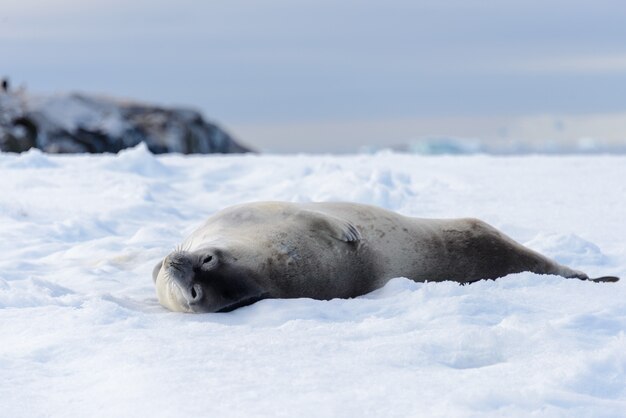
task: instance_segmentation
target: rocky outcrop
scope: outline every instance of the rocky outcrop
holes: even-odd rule
[[[198,111],[182,108],[169,108],[85,94],[59,94],[44,96],[32,96],[20,91],[0,91],[0,151],[21,152],[34,147],[50,153],[91,153],[116,152],[143,142],[152,153],[176,152],[185,154],[198,153],[234,153],[249,152],[250,149],[238,143],[227,133],[215,124],[206,121]]]

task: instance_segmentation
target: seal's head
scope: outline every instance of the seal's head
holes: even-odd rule
[[[179,312],[226,312],[255,302],[268,296],[256,283],[255,274],[251,269],[247,269],[239,260],[225,251],[214,248],[206,248],[201,250],[191,251],[174,251],[157,264],[153,271],[153,277],[156,287],[159,302],[168,309]]]

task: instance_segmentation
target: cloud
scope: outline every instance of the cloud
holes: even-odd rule
[[[96,0],[87,2],[76,0],[6,0],[0,13],[0,45],[3,67],[0,76],[9,75],[16,85],[24,82],[34,90],[86,90],[153,101],[193,105],[228,125],[367,118],[406,118],[424,116],[523,114],[542,112],[606,112],[626,110],[623,98],[626,87],[626,9],[618,2],[607,0],[538,1],[430,0],[392,0],[385,2],[358,0],[335,1],[241,0],[203,2],[190,0]]]
[[[560,56],[554,57],[532,58],[517,62],[513,65],[507,67],[508,70],[541,74],[542,73],[594,74],[615,73],[626,73],[626,53],[622,54],[591,55],[575,56]]]

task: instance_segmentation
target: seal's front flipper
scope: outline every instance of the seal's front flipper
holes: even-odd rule
[[[348,242],[356,242],[361,239],[361,235],[359,231],[352,223],[338,219],[331,221],[331,226],[332,226],[335,237],[343,241]]]
[[[334,238],[347,243],[356,243],[361,240],[362,237],[360,231],[350,222],[346,220],[320,212],[312,210],[303,210],[298,213],[298,215],[307,221],[310,229],[314,231],[324,231]]]
[[[587,279],[590,281],[599,283],[610,282],[616,282],[620,280],[619,277],[613,276],[602,276],[604,277],[593,278]]]

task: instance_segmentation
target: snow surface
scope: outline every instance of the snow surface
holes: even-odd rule
[[[618,275],[626,279],[626,157],[491,157],[487,156],[429,157],[383,153],[353,156],[153,156],[142,146],[113,155],[46,156],[35,149],[20,155],[0,153],[0,417],[61,416],[142,416],[163,417],[186,416],[356,416],[476,416],[623,417],[626,410],[626,282],[599,284],[525,273],[462,287],[453,283],[416,283],[399,277],[380,290],[354,300],[268,300],[225,314],[181,314],[168,312],[158,304],[150,275],[154,264],[213,212],[231,204],[260,200],[314,201],[345,200],[379,205],[409,215],[428,217],[476,216],[487,221],[523,243],[593,275]]]

